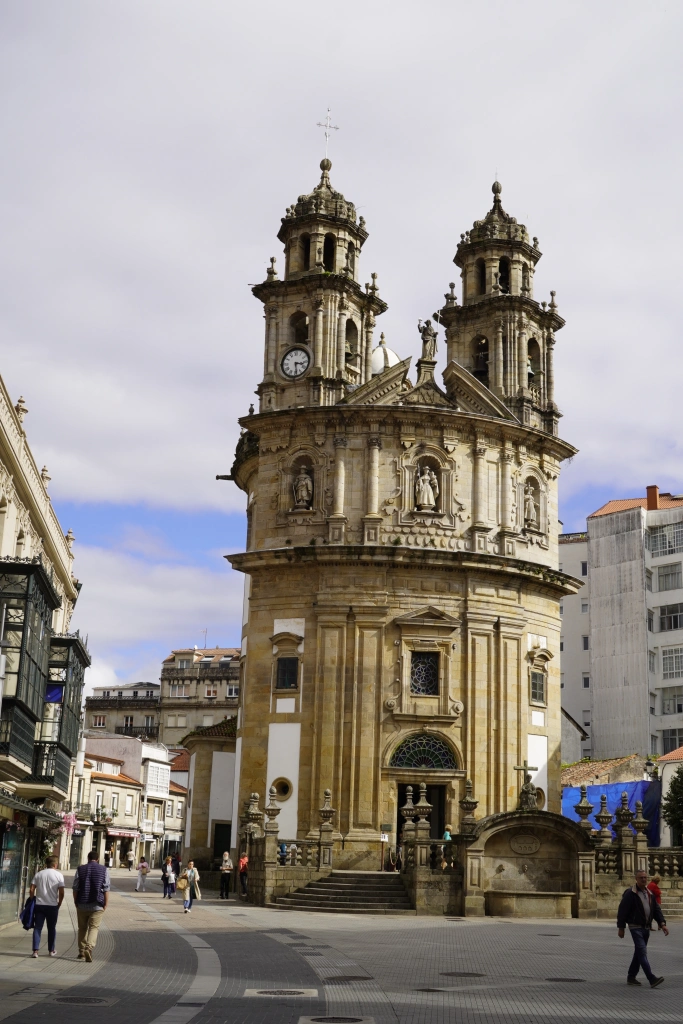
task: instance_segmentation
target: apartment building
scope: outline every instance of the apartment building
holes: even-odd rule
[[[588,578],[590,582],[590,630],[591,751],[594,757],[609,758],[632,752],[666,754],[683,745],[683,495],[661,494],[656,486],[650,486],[645,497],[609,501],[588,518]]]
[[[228,648],[200,649],[194,648],[175,650],[163,661],[161,672],[160,719],[160,740],[169,747],[179,746],[184,736],[198,728],[210,726],[236,714],[239,694],[239,671],[240,648]]]
[[[562,709],[582,731],[578,731],[563,719],[563,761],[573,760],[576,753],[581,757],[592,756],[591,735],[590,621],[590,585],[587,531],[559,535],[559,566],[560,570],[582,580],[584,585],[577,594],[563,597],[560,606],[562,628],[560,641],[561,677],[561,697]],[[566,755],[565,733],[569,729],[572,733],[571,755]]]
[[[125,735],[156,741],[159,737],[160,717],[160,684],[156,682],[136,682],[114,686],[94,687],[92,695],[87,697],[85,703],[85,728],[93,733]]]

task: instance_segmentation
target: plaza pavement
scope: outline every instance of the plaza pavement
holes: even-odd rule
[[[40,960],[30,959],[31,937],[18,924],[0,931],[0,1020],[10,1019],[15,1024],[187,1024],[298,1024],[312,1018],[331,1018],[391,1024],[537,1024],[544,1022],[677,1022],[683,1022],[683,922],[673,921],[669,938],[654,933],[650,944],[653,969],[667,978],[659,989],[626,987],[624,978],[633,947],[629,937],[619,940],[612,922],[476,920],[330,915],[261,909],[206,893],[190,915],[183,914],[181,900],[162,901],[159,872],[152,872],[145,894],[134,894],[135,876],[119,870],[112,872],[113,891],[92,965],[77,961],[74,906],[69,892],[60,915],[56,960],[47,956],[44,937]]]

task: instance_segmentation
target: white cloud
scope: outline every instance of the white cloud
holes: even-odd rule
[[[137,557],[123,550],[80,546],[75,564],[78,574],[87,581],[77,604],[72,626],[89,633],[93,665],[87,676],[87,689],[109,682],[158,678],[163,657],[175,648],[204,644],[202,630],[207,629],[207,646],[240,644],[243,576],[231,570],[226,562],[224,572],[215,572],[173,562]]]

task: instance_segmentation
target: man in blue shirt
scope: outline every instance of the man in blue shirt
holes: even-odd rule
[[[109,870],[99,864],[96,851],[91,851],[88,855],[88,862],[77,869],[73,883],[74,902],[77,910],[79,955],[77,959],[92,962],[92,953],[96,944],[103,913],[107,908],[110,885]]]

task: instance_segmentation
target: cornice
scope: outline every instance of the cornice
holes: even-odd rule
[[[283,280],[267,280],[252,286],[252,294],[265,304],[286,298],[289,292],[299,296],[303,290],[313,298],[320,289],[352,295],[359,304],[369,310],[375,315],[380,315],[388,309],[388,304],[377,295],[363,290],[358,282],[344,275],[323,271],[318,273],[312,272],[303,273],[295,278]]]
[[[483,318],[490,319],[512,313],[517,314],[525,314],[555,331],[559,331],[567,322],[557,313],[548,307],[545,311],[536,300],[523,295],[500,294],[498,295],[488,295],[458,306],[446,305],[433,314],[435,320],[446,327],[467,325]]]
[[[556,597],[578,593],[583,585],[582,581],[551,567],[515,558],[481,553],[385,545],[307,545],[303,547],[288,547],[256,550],[224,556],[236,570],[248,573],[267,568],[280,568],[284,565],[312,566],[317,564],[324,569],[341,565],[384,569],[445,571],[485,572],[505,577],[507,587],[512,579],[524,581],[550,592]]]

